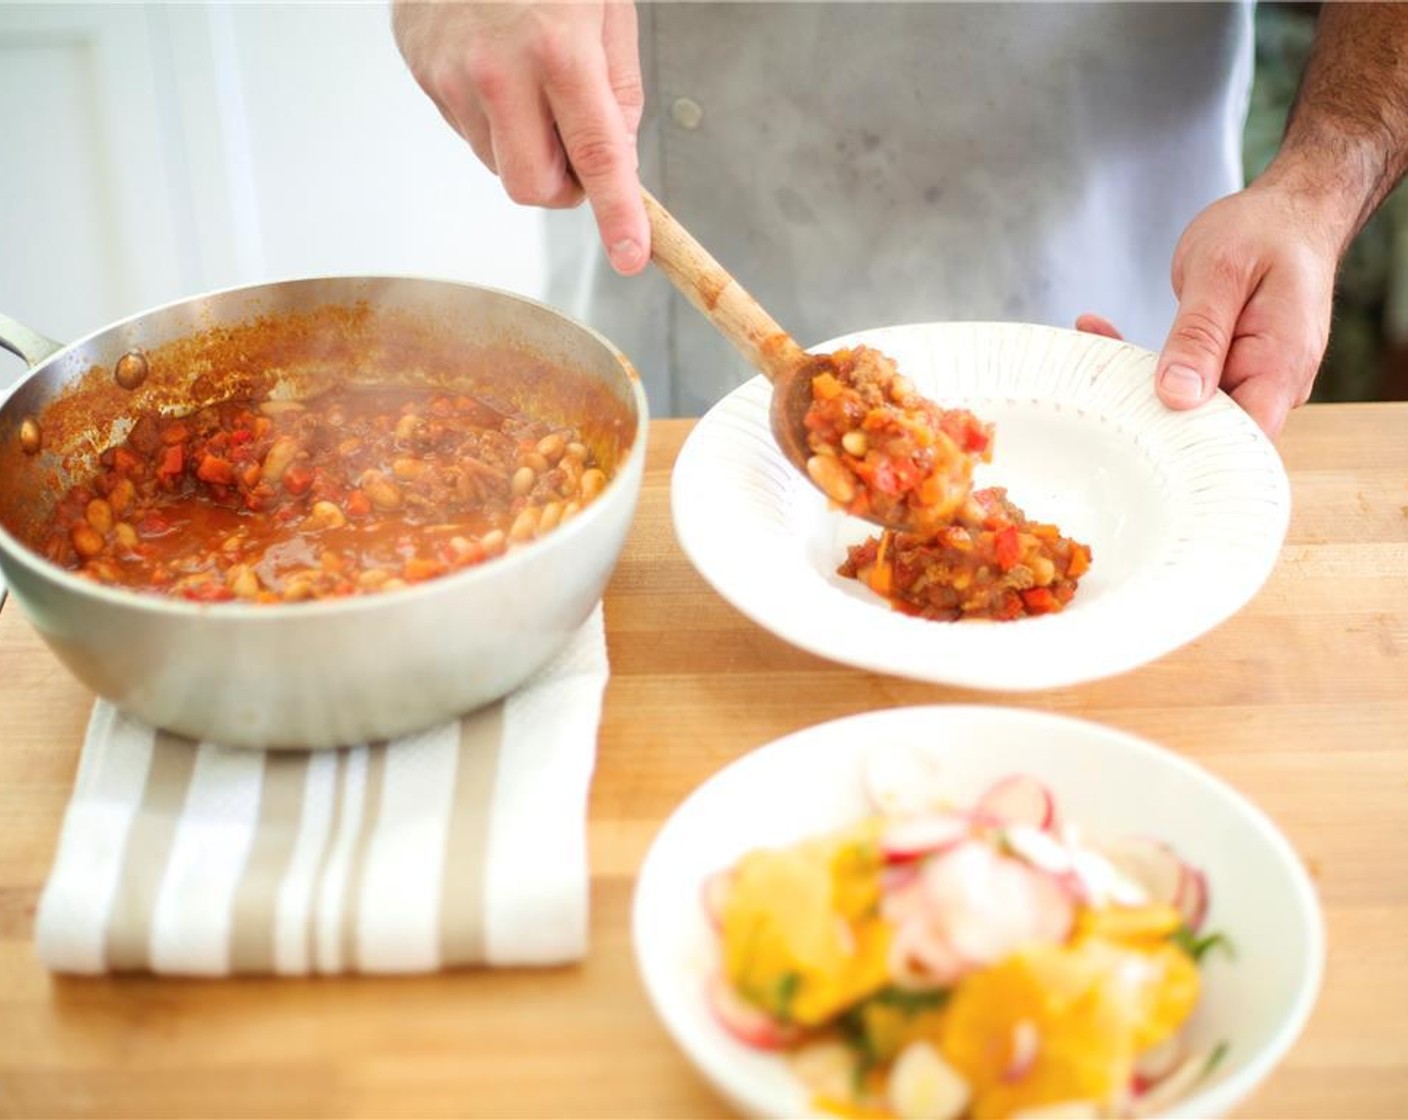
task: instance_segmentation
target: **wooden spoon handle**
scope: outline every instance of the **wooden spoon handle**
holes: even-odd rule
[[[682,293],[701,311],[750,363],[774,382],[808,362],[808,356],[760,305],[648,191],[641,190],[651,226],[652,259]]]

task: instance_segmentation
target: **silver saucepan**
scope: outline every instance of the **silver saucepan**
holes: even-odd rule
[[[475,708],[509,693],[546,662],[588,616],[615,565],[637,503],[644,462],[647,414],[645,394],[629,362],[602,336],[537,302],[468,284],[404,278],[328,278],[233,289],[174,303],[117,323],[65,348],[0,317],[0,345],[19,354],[33,367],[0,408],[0,564],[14,597],[57,656],[84,684],[138,718],[193,738],[256,748],[325,747],[392,737]],[[50,516],[58,497],[95,465],[98,454],[123,438],[138,410],[184,412],[235,395],[305,397],[340,382],[429,385],[489,397],[549,421],[576,426],[612,478],[600,497],[550,534],[484,564],[397,591],[338,600],[288,604],[193,603],[97,584],[52,564],[23,543]],[[146,355],[146,377],[129,389],[115,377],[118,360],[133,349]]]

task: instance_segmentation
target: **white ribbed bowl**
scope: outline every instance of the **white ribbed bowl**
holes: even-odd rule
[[[1066,534],[1092,546],[1094,560],[1071,605],[1060,614],[1003,623],[938,623],[901,615],[859,583],[834,574],[847,548],[873,531],[868,524],[827,509],[824,497],[782,459],[768,429],[769,384],[758,376],[711,409],[687,438],[673,474],[672,507],[677,537],[693,564],[716,590],[753,621],[802,649],[851,666],[927,681],[994,690],[1027,690],[1066,686],[1123,672],[1158,658],[1205,633],[1240,609],[1260,589],[1277,560],[1290,516],[1289,484],[1275,448],[1245,413],[1222,393],[1196,411],[1174,413],[1159,402],[1152,387],[1156,355],[1131,345],[1087,334],[1027,324],[954,323],[901,326],[862,332],[813,347],[818,353],[863,343],[888,353],[921,391],[942,405],[968,407],[997,426],[993,463],[977,468],[977,486],[1003,485],[1030,518],[1057,523]]]

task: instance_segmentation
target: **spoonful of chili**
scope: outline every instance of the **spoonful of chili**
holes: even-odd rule
[[[949,522],[969,497],[974,461],[989,459],[993,429],[965,410],[946,410],[921,395],[885,354],[863,345],[826,355],[808,354],[649,192],[642,191],[651,226],[653,261],[682,293],[772,385],[769,425],[781,452],[837,506],[851,514],[897,530],[930,535]]]

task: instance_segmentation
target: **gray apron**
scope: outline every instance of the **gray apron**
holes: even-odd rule
[[[927,320],[1012,320],[1068,326],[1084,310],[1106,315],[1132,341],[1157,350],[1173,317],[1170,260],[1180,233],[1200,208],[1242,186],[1241,134],[1252,78],[1252,12],[1249,4],[644,3],[638,6],[647,107],[640,134],[641,179],[804,347],[858,329]],[[549,300],[601,330],[632,358],[644,378],[654,415],[697,415],[754,373],[656,270],[625,280],[606,264],[588,208],[548,215]]]

